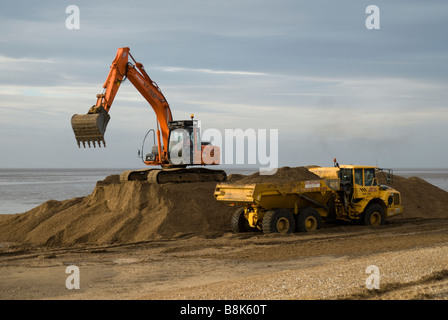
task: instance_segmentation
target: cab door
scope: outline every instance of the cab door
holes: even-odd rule
[[[379,187],[377,181],[375,177],[375,168],[355,168],[354,171],[354,202],[357,202],[368,197],[370,201],[370,199],[379,196]]]

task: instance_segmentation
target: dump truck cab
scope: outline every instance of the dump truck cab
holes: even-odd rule
[[[310,168],[309,170],[314,173],[325,179],[334,178],[339,178],[341,186],[340,190],[335,198],[334,212],[329,214],[334,214],[336,218],[346,220],[363,220],[364,224],[372,224],[370,225],[382,224],[386,218],[402,213],[401,197],[399,192],[393,188],[380,182],[390,183],[392,180],[392,169],[383,169],[376,166],[348,165],[335,166],[337,167],[327,168]]]

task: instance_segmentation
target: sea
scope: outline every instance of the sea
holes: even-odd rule
[[[130,169],[117,168],[112,169],[0,169],[0,214],[23,213],[49,200],[64,200],[89,195],[93,190],[97,182],[110,175],[117,174]],[[448,168],[444,169],[394,169],[394,174],[404,177],[417,176],[442,189],[448,192]],[[251,174],[259,169],[254,168],[233,168],[229,169],[225,168],[226,174]]]

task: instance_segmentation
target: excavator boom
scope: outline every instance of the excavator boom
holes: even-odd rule
[[[95,142],[100,146],[102,141],[105,147],[104,135],[110,118],[109,112],[120,85],[127,77],[131,82],[150,104],[153,108],[157,116],[162,131],[163,145],[167,146],[169,133],[168,122],[173,120],[170,108],[165,98],[156,83],[150,79],[142,64],[135,61],[129,51],[128,47],[118,49],[117,54],[112,64],[108,75],[103,85],[103,92],[97,95],[97,103],[91,107],[87,114],[78,115],[74,115],[71,120],[72,127],[79,147],[88,145],[90,147],[91,142],[95,148]],[[136,65],[128,62],[130,56]]]

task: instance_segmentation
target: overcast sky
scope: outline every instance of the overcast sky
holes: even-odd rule
[[[396,168],[429,167],[448,167],[448,1],[387,0],[340,0],[334,1],[268,0],[60,1],[30,1],[17,0],[0,2],[0,167],[111,167],[131,168],[144,166],[136,156],[148,129],[156,127],[155,113],[128,80],[122,85],[110,112],[111,118],[106,134],[107,149],[78,149],[70,123],[71,115],[86,113],[95,102],[118,48],[130,46],[133,57],[143,64],[151,77],[159,86],[169,102],[175,119],[188,119],[192,112],[202,123],[203,129],[278,129],[278,166],[331,165],[335,156],[341,164],[352,163]],[[366,8],[373,4],[380,9],[380,29],[366,29]],[[68,5],[78,5],[80,12],[80,28],[71,30],[66,27]]]

